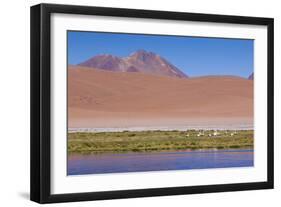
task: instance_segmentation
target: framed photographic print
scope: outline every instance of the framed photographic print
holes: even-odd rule
[[[273,188],[273,19],[269,18],[234,16],[110,8],[46,4],[41,4],[31,7],[31,200],[42,203],[110,199],[247,190]]]

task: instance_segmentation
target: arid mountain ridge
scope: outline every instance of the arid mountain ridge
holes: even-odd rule
[[[175,66],[159,55],[152,52],[148,52],[144,50],[139,50],[127,57],[123,57],[123,58],[111,55],[98,55],[91,58],[77,65],[110,71],[121,72],[137,72],[156,75],[160,75],[174,77],[184,78],[188,78],[188,76]]]
[[[171,77],[186,78],[190,77],[182,71],[167,60],[159,55],[158,54],[140,49],[130,55],[126,57],[119,57],[109,54],[105,54],[94,56],[89,59],[78,64],[77,66],[81,66],[109,71],[118,72],[138,72],[148,74],[166,76]],[[254,74],[252,73],[246,78],[253,81]]]

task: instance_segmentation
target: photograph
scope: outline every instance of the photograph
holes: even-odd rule
[[[134,198],[269,189],[274,189],[274,18],[261,17],[248,15],[240,16],[223,13],[218,14],[182,12],[111,7],[56,4],[38,4],[31,7],[30,38],[30,85],[30,116],[30,200],[40,203],[49,203]]]
[[[67,167],[67,176],[98,174],[119,173],[137,173],[157,171],[200,170],[211,170],[221,168],[254,168],[254,78],[254,39],[249,39],[152,34],[122,33],[67,30]]]

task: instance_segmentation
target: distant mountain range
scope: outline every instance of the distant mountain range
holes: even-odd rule
[[[143,50],[139,50],[126,57],[119,57],[108,54],[98,55],[78,64],[78,66],[82,66],[87,67],[109,71],[118,72],[138,72],[148,74],[165,76],[172,77],[184,78],[188,78],[189,76],[183,72],[178,68],[165,59],[159,55],[154,53]],[[254,74],[252,73],[248,78],[249,80],[253,80]]]
[[[165,59],[157,54],[143,50],[139,50],[127,57],[120,58],[116,56],[110,55],[98,55],[91,58],[77,65],[88,67],[105,70],[109,71],[124,72],[137,72],[149,74],[167,76],[171,77],[188,78],[188,76],[179,69],[170,63]]]

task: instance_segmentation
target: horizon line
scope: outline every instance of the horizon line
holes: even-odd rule
[[[253,72],[246,77],[237,75],[227,74],[210,74],[194,76],[189,75],[185,74],[189,77],[185,78],[179,78],[182,79],[199,78],[206,77],[235,77],[244,79],[249,80],[250,80],[249,77],[253,74],[255,73]],[[98,68],[92,67],[82,66],[78,64],[67,64],[67,68],[70,67],[80,67],[89,68],[89,69],[91,68],[95,70],[100,70],[106,72],[123,73],[129,73],[131,72],[121,71],[109,71],[105,69]],[[136,73],[140,73],[144,74],[145,73],[139,72],[134,72]]]

